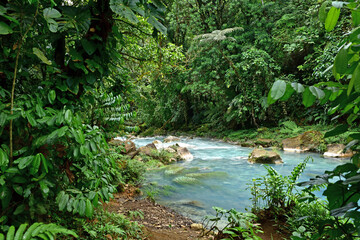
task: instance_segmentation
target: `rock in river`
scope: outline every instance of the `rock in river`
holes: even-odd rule
[[[283,162],[279,154],[273,151],[268,151],[264,149],[254,149],[250,155],[248,161],[251,163],[255,163],[274,164],[278,164],[283,163]]]
[[[299,152],[304,152],[308,151],[317,150],[317,148],[320,144],[321,139],[322,140],[323,136],[321,132],[317,131],[308,131],[296,137],[284,139],[282,142],[283,148],[284,151]]]
[[[176,141],[180,141],[180,138],[172,136],[168,136],[168,137],[164,139],[164,143],[175,142]]]
[[[327,145],[327,150],[324,154],[324,157],[339,158],[349,158],[353,156],[354,155],[353,150],[352,152],[349,148],[348,150],[344,152],[345,146],[344,144],[331,144]]]

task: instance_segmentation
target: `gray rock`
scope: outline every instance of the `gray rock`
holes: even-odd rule
[[[283,163],[283,162],[279,154],[273,151],[268,151],[264,149],[254,149],[250,155],[248,160],[250,163],[254,163],[273,164],[278,164]]]

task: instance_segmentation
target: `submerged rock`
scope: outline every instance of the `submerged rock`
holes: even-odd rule
[[[175,204],[180,205],[185,205],[198,208],[205,208],[205,204],[199,201],[195,200],[185,199],[180,200],[173,203]]]
[[[328,145],[327,146],[327,150],[323,155],[324,157],[339,158],[349,158],[353,156],[354,155],[353,150],[352,152],[349,148],[348,150],[344,152],[345,148],[345,145],[343,144],[330,144]]]
[[[185,175],[186,177],[199,178],[224,178],[228,177],[228,174],[225,172],[217,171],[215,172],[211,172],[195,173],[189,173]]]
[[[176,141],[180,141],[180,138],[172,136],[168,136],[168,137],[164,139],[164,143],[175,142]]]
[[[318,131],[308,131],[296,137],[284,139],[282,142],[283,148],[284,151],[299,152],[304,152],[317,150],[318,147],[323,137],[322,133]]]
[[[273,164],[278,164],[283,163],[283,162],[279,154],[273,151],[268,151],[264,149],[254,149],[250,155],[248,160],[250,163],[254,163]]]
[[[164,174],[168,176],[172,175],[176,175],[181,173],[185,168],[180,166],[178,166],[170,165],[164,172]]]
[[[198,179],[190,177],[182,176],[178,177],[175,177],[177,178],[173,179],[174,182],[180,184],[185,185],[189,185],[198,184],[201,182]]]

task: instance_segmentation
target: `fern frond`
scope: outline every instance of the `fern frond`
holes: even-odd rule
[[[52,223],[49,224],[39,223],[38,222],[33,224],[26,230],[28,224],[21,224],[19,228],[16,230],[14,226],[11,226],[8,231],[6,235],[6,239],[3,234],[0,234],[0,240],[22,240],[39,239],[37,238],[46,239],[55,239],[56,235],[59,234],[67,235],[71,235],[76,238],[78,238],[78,235],[73,231]]]

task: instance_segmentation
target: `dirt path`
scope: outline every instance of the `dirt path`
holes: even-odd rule
[[[138,216],[132,218],[145,227],[144,232],[145,239],[150,240],[194,240],[199,239],[203,240],[214,239],[211,237],[201,237],[201,230],[196,229],[189,227],[195,222],[177,213],[170,209],[155,203],[154,203],[147,199],[135,200],[133,190],[127,190],[123,193],[114,194],[114,199],[104,207],[109,211],[120,213],[128,216],[135,211],[141,211],[143,214],[143,219]]]
[[[152,202],[147,199],[138,200],[134,198],[135,194],[135,189],[128,189],[121,193],[114,194],[114,199],[105,206],[108,211],[120,213],[124,215],[129,216],[136,211],[141,211],[143,214],[143,218],[135,215],[133,219],[145,227],[144,232],[144,239],[149,240],[208,240],[214,238],[211,236],[201,237],[202,230],[191,228],[193,221],[179,214],[168,208]],[[286,235],[280,234],[278,232],[274,222],[270,220],[268,221],[264,220],[260,223],[264,232],[264,233],[257,235],[264,240],[275,240],[288,239]]]

